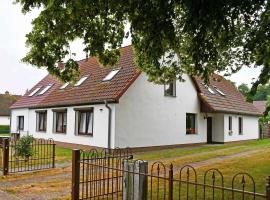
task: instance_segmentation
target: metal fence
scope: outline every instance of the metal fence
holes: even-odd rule
[[[180,168],[175,168],[172,164],[167,167],[161,162],[156,162],[151,164],[146,172],[136,171],[135,169],[123,167],[123,161],[130,158],[129,162],[140,162],[132,160],[131,153],[127,150],[116,150],[112,151],[106,150],[99,152],[95,150],[87,151],[73,150],[72,177],[72,200],[85,199],[127,199],[134,200],[138,199],[165,200],[180,200],[215,199],[219,200],[230,199],[235,200],[258,199],[263,199],[270,200],[270,180],[268,176],[264,192],[260,189],[261,194],[256,191],[256,184],[253,177],[247,173],[238,173],[230,178],[225,178],[221,171],[217,169],[210,169],[199,175],[195,168],[189,165],[184,166]],[[134,189],[139,182],[137,181],[138,177],[144,177],[147,181],[144,190],[144,197],[137,198]],[[123,197],[124,192],[123,189],[127,181],[125,178],[127,173],[133,182],[132,186],[129,190],[131,195]]]
[[[55,167],[55,142],[51,139],[47,140],[43,139],[34,139],[34,141],[27,147],[31,149],[32,155],[25,157],[19,156],[18,151],[18,144],[19,146],[18,140],[12,140],[5,138],[0,146],[0,169],[3,173],[3,175],[7,175],[8,173],[12,173],[39,170],[53,168]]]

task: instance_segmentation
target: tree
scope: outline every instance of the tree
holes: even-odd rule
[[[249,88],[247,84],[243,83],[238,86],[238,90],[242,93],[243,96],[247,97],[248,94],[250,89]]]
[[[32,21],[33,29],[27,36],[27,43],[31,50],[22,60],[38,67],[45,67],[50,73],[55,75],[64,81],[71,81],[77,78],[79,73],[78,65],[73,59],[69,49],[69,43],[78,38],[82,38],[84,42],[84,50],[87,56],[97,56],[100,62],[105,66],[115,65],[120,55],[119,49],[125,37],[131,36],[137,65],[148,75],[150,81],[158,83],[168,83],[175,79],[182,80],[183,72],[192,75],[202,75],[206,82],[213,72],[226,72],[227,75],[236,72],[244,65],[262,66],[262,72],[251,88],[249,99],[256,93],[257,87],[261,84],[266,84],[270,79],[270,1],[264,0],[235,1],[211,0],[200,1],[196,0],[184,0],[180,1],[172,0],[143,0],[132,1],[120,0],[116,1],[102,0],[97,1],[87,0],[14,0],[22,5],[22,10],[25,14],[35,8],[40,8],[41,12],[37,18]],[[64,72],[56,67],[56,63],[68,57]],[[124,27],[129,22],[131,31],[125,32]]]
[[[268,84],[264,85],[259,85],[256,93],[253,98],[253,100],[258,100],[256,101],[262,100],[266,101],[268,96],[270,95],[270,85]],[[270,103],[270,98],[269,101]]]

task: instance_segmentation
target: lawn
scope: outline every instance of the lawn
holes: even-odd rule
[[[199,182],[203,182],[203,175],[205,171],[211,168],[217,168],[223,173],[225,186],[230,187],[232,178],[237,172],[247,172],[254,177],[256,184],[256,192],[265,193],[265,178],[270,175],[270,139],[265,140],[253,141],[220,145],[203,145],[195,147],[185,147],[166,150],[153,151],[138,153],[134,154],[135,159],[149,160],[149,170],[152,163],[156,161],[161,161],[166,165],[167,169],[171,162],[174,166],[175,178],[179,178],[179,171],[182,166],[188,164],[195,164],[195,168],[197,172]],[[42,196],[50,195],[54,199],[70,199],[71,175],[71,167],[66,165],[60,165],[64,163],[71,164],[72,154],[72,150],[67,148],[57,147],[56,148],[56,162],[59,168],[31,173],[21,174],[15,174],[0,178],[0,189],[20,197],[35,198],[42,194]],[[176,181],[174,185],[175,191],[174,195],[178,197],[178,184]],[[211,181],[212,174],[210,174],[208,181]],[[220,179],[217,179],[216,184],[220,184]],[[250,185],[248,179],[247,181],[247,189]],[[200,187],[199,194],[203,191]],[[207,192],[211,195],[211,190]],[[217,195],[215,199],[219,199]],[[229,197],[224,199],[231,199]],[[25,192],[27,189],[27,195]]]

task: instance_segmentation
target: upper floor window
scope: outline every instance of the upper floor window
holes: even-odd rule
[[[23,131],[24,129],[24,116],[18,116],[17,118],[18,124],[17,122],[18,126],[17,124],[17,130]]]
[[[81,78],[74,86],[79,86],[88,79],[88,76],[85,76]]]
[[[228,121],[229,119],[229,124],[228,122],[229,128],[228,126],[229,131],[229,135],[232,135],[232,116],[229,116]]]
[[[176,95],[176,81],[174,81],[169,84],[164,85],[164,95],[166,96],[170,96],[175,97]]]
[[[186,113],[186,134],[196,134],[196,114],[190,113]]]
[[[49,85],[44,88],[44,89],[40,91],[38,95],[42,95],[50,89],[53,85],[54,84],[49,84]]]
[[[47,124],[47,111],[36,111],[36,130],[40,132],[46,132]]]
[[[115,69],[111,71],[103,80],[104,81],[108,81],[112,80],[115,75],[121,70],[119,69]]]
[[[76,109],[76,116],[77,120],[76,129],[77,129],[76,131],[78,135],[93,135],[93,108],[87,108],[83,109]]]
[[[59,133],[66,133],[67,125],[67,110],[65,109],[63,110],[54,110],[54,126],[53,128],[54,132]]]
[[[241,135],[243,134],[243,119],[244,118],[240,117],[238,119],[238,127],[239,131],[238,129],[239,135]]]

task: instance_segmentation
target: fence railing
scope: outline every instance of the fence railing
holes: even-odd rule
[[[117,150],[119,153],[113,152],[108,153],[108,149],[101,152],[95,150],[87,151],[73,150],[72,177],[72,200],[84,199],[126,199],[135,200],[139,199],[164,200],[179,200],[216,199],[220,200],[229,199],[235,200],[258,199],[270,200],[270,177],[267,178],[266,183],[265,192],[263,192],[260,184],[260,194],[256,189],[256,184],[253,177],[247,173],[238,173],[230,179],[224,177],[221,171],[217,169],[209,169],[200,175],[193,166],[187,165],[177,168],[172,165],[167,167],[161,162],[156,162],[147,167],[149,169],[144,172],[130,168],[123,167],[123,161],[129,158],[129,162],[133,162],[133,167],[136,166],[136,162],[141,162],[132,159],[130,152],[122,153],[126,150]],[[139,180],[144,177],[147,183],[143,189],[135,185],[141,184]],[[138,197],[137,190],[140,189],[144,190],[144,197]],[[127,187],[127,177],[130,177],[132,184]],[[127,199],[125,190],[131,191]],[[125,198],[123,196],[125,192]]]
[[[53,168],[55,167],[55,142],[51,139],[47,140],[43,139],[34,139],[28,147],[31,149],[32,155],[23,157],[18,154],[18,144],[19,146],[18,140],[11,140],[6,138],[0,146],[0,170],[3,171],[3,175],[7,175],[8,173],[12,173],[39,170]]]

